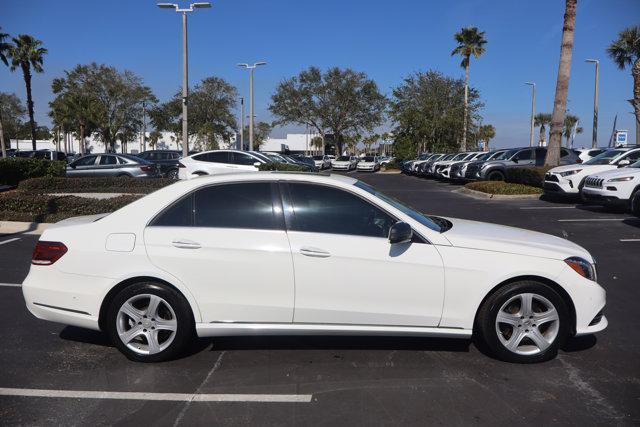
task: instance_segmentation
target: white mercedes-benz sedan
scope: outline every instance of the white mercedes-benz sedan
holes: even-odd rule
[[[551,359],[568,336],[594,333],[606,328],[604,289],[597,284],[595,261],[585,249],[561,238],[521,229],[471,221],[423,215],[361,182],[348,177],[313,174],[256,172],[210,176],[177,182],[109,214],[73,218],[57,223],[44,231],[34,251],[31,268],[22,288],[28,309],[38,318],[105,332],[124,354],[135,361],[159,361],[177,357],[193,337],[253,334],[323,334],[410,335],[463,338],[474,336],[494,355],[506,361],[535,362]],[[326,271],[341,272],[326,281]]]

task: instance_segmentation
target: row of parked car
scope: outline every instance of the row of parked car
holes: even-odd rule
[[[609,206],[628,206],[634,214],[640,216],[640,146],[615,148],[599,148],[575,150],[561,147],[561,166],[548,170],[544,179],[544,192],[546,197],[578,197],[587,202]],[[440,153],[428,153],[420,155],[417,159],[401,162],[401,170],[404,174],[461,182],[484,180],[500,181],[505,180],[508,169],[543,166],[546,155],[546,147],[522,147],[486,152],[468,152],[448,154]]]
[[[339,170],[346,171],[362,171],[377,172],[384,166],[395,160],[390,156],[365,155],[360,157],[353,155],[345,155],[336,157],[332,155],[313,155],[313,159],[317,168],[320,170],[329,169],[339,171]]]

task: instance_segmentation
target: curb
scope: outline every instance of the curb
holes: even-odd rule
[[[52,225],[49,223],[21,222],[15,221],[0,221],[0,234],[17,234],[40,235],[48,226]]]
[[[530,200],[534,199],[538,200],[543,194],[533,194],[511,195],[507,195],[491,194],[478,191],[462,187],[462,188],[454,190],[451,192],[458,193],[472,197],[485,199],[504,200]]]
[[[378,173],[385,174],[399,174],[402,172],[399,170],[389,170],[381,171],[383,170],[379,171],[378,172]]]

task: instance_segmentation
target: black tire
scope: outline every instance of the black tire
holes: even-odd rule
[[[167,172],[166,177],[167,178],[175,180],[179,179],[178,178],[179,173],[178,169],[172,169]]]
[[[138,362],[159,362],[173,359],[179,356],[189,345],[195,337],[195,325],[193,316],[190,306],[184,297],[174,289],[161,283],[151,282],[140,282],[127,287],[120,291],[113,299],[108,307],[105,328],[113,344],[129,359]],[[118,333],[118,313],[123,304],[133,297],[144,294],[148,294],[160,297],[168,304],[175,314],[175,318],[177,326],[173,339],[166,348],[156,354],[141,354],[131,349],[123,342]]]
[[[118,178],[131,178],[132,176],[128,174],[124,173],[122,173],[117,175]]]
[[[490,181],[504,181],[505,177],[503,173],[500,171],[492,171],[488,173],[487,178]]]
[[[639,188],[634,191],[630,198],[630,207],[631,213],[637,217],[640,217],[640,188]]]
[[[553,359],[557,354],[558,350],[564,343],[569,335],[571,328],[569,311],[563,298],[551,287],[543,283],[532,281],[519,281],[501,287],[488,297],[480,308],[476,320],[474,331],[474,336],[480,340],[480,344],[484,347],[494,356],[503,361],[515,363],[536,363]],[[531,293],[543,297],[555,307],[558,317],[557,333],[551,344],[543,351],[528,355],[519,354],[510,350],[502,343],[498,333],[498,327],[496,323],[496,318],[502,306],[512,298],[524,293]],[[528,328],[532,326],[522,325],[521,329],[511,326],[500,324],[500,328],[512,328],[512,332],[516,330],[522,331],[523,328]],[[521,342],[525,344],[534,342],[525,336]],[[525,323],[526,319],[520,321]]]

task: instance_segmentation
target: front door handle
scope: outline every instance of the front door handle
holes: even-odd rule
[[[313,257],[326,258],[332,256],[329,252],[322,249],[317,248],[313,247],[304,247],[300,249],[300,254],[307,256]]]
[[[201,248],[201,245],[197,242],[185,239],[176,239],[171,242],[174,247],[186,249],[197,249]]]

